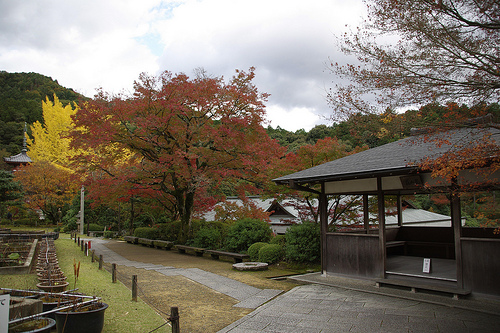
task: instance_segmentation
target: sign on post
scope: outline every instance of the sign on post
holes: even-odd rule
[[[423,265],[423,273],[430,273],[431,267],[431,259],[427,258],[424,258]]]
[[[0,333],[8,333],[9,317],[10,295],[11,294],[1,294],[0,297]]]

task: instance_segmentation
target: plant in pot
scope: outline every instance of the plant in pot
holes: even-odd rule
[[[104,326],[104,313],[108,306],[108,304],[101,302],[100,298],[94,298],[88,301],[83,301],[86,296],[81,296],[73,299],[73,305],[65,307],[65,309],[55,312],[55,317],[57,325],[57,333],[101,333]],[[80,261],[77,265],[74,259],[74,289],[76,289],[76,284],[78,280],[80,269]]]
[[[92,300],[84,302],[79,302],[63,310],[55,312],[55,318],[58,333],[101,333],[104,326],[104,317],[105,311],[108,307],[108,304],[101,302],[99,298],[97,298]]]
[[[20,322],[9,324],[9,328],[8,332],[11,333],[50,333],[56,324],[55,320],[51,318],[39,317],[35,318],[28,319]]]

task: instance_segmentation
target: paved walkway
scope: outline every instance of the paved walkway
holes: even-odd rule
[[[489,307],[490,313],[479,312],[471,308],[455,308],[452,302],[450,306],[429,303],[425,301],[425,295],[418,300],[408,299],[320,284],[310,284],[297,287],[283,294],[278,290],[264,290],[252,287],[237,281],[195,268],[185,269],[142,263],[128,260],[104,246],[105,240],[92,239],[92,246],[98,254],[103,254],[106,261],[122,265],[154,270],[166,275],[182,275],[241,301],[236,306],[257,309],[246,316],[219,331],[219,333],[233,333],[282,332],[286,333],[369,332],[500,332],[500,307],[496,307],[499,303],[493,301]]]
[[[240,302],[233,306],[245,308],[254,309],[267,302],[281,293],[283,290],[267,289],[261,289],[250,286],[238,281],[209,272],[196,268],[178,268],[167,266],[151,264],[128,260],[105,246],[106,240],[98,239],[92,239],[91,246],[98,254],[102,254],[105,262],[131,267],[140,268],[147,270],[153,270],[167,276],[181,275],[192,280],[233,298]]]

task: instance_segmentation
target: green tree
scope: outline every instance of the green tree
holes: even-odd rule
[[[4,170],[0,170],[0,216],[5,217],[6,213],[7,207],[11,205],[15,205],[20,202],[16,202],[23,197],[22,188],[21,184],[19,182],[15,181],[12,173]]]

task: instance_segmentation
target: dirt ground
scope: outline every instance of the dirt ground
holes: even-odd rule
[[[141,299],[154,308],[166,319],[170,311],[170,307],[175,306],[179,308],[180,324],[181,332],[202,333],[216,332],[251,312],[252,310],[232,306],[239,302],[232,298],[182,276],[166,276],[158,272],[119,265],[117,277],[120,281],[130,288],[131,286],[132,275],[137,275],[138,283],[138,294]],[[180,254],[174,250],[168,251],[130,244],[120,241],[111,241],[105,245],[117,253],[130,260],[179,268],[197,268],[236,280],[261,289],[277,289],[288,291],[297,285],[285,280],[273,280],[268,278],[294,273],[289,270],[273,267],[266,271],[256,272],[243,272],[232,269],[233,261],[213,260],[209,256],[199,257],[187,254]]]

